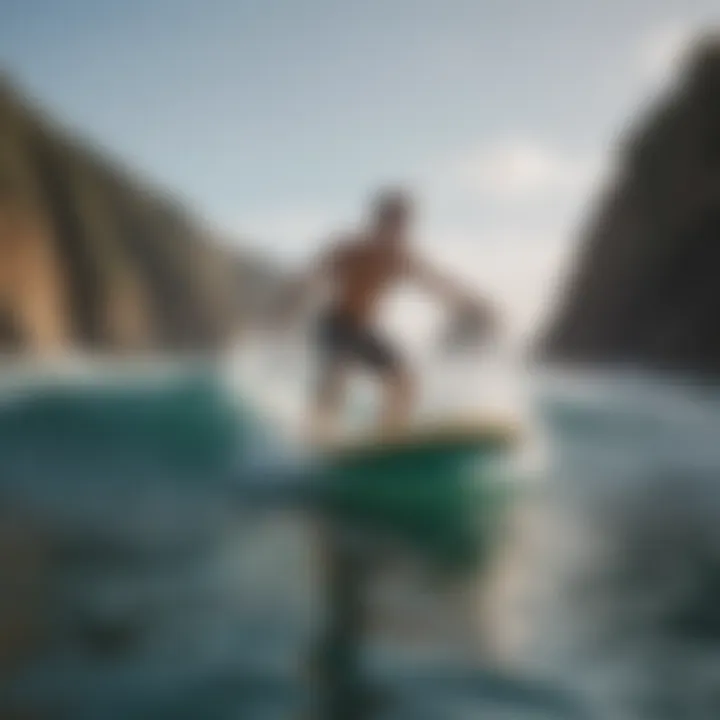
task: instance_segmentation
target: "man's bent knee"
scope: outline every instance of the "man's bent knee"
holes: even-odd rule
[[[398,365],[391,368],[383,374],[384,383],[389,387],[399,391],[410,393],[415,389],[415,382],[413,374],[408,367]]]

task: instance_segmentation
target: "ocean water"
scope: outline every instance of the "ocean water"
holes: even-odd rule
[[[535,535],[535,554],[527,564],[537,567],[538,590],[533,611],[529,612],[523,659],[559,680],[569,681],[602,718],[707,718],[720,716],[720,612],[719,607],[720,533],[717,519],[720,508],[720,395],[719,388],[680,380],[628,372],[605,376],[574,376],[568,373],[538,379],[533,405],[551,452],[549,464],[543,469],[545,518]]]
[[[606,375],[531,372],[490,360],[482,367],[459,359],[444,368],[429,357],[419,371],[427,375],[420,415],[483,413],[517,419],[527,430],[515,467],[519,493],[492,566],[461,588],[441,589],[411,560],[390,564],[377,574],[370,601],[375,613],[361,659],[364,674],[388,695],[371,718],[601,718],[605,719],[720,718],[720,389],[625,372]],[[307,676],[308,656],[325,623],[317,536],[309,516],[286,505],[247,502],[260,468],[292,469],[302,462],[293,444],[309,373],[299,356],[257,357],[234,358],[227,368],[227,390],[253,407],[264,430],[244,445],[246,476],[234,472],[231,483],[221,471],[189,482],[187,468],[141,463],[109,466],[103,453],[82,473],[61,447],[41,453],[2,454],[0,530],[4,649],[0,698],[3,718],[21,710],[38,718],[218,718],[299,718],[315,698]],[[353,397],[354,426],[360,428],[373,415],[372,393],[360,384]],[[8,383],[3,395],[21,403],[16,384]],[[11,629],[33,628],[25,640]]]

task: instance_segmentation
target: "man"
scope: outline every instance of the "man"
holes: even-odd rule
[[[316,339],[320,357],[320,373],[310,427],[315,438],[322,438],[339,418],[348,371],[354,363],[373,371],[383,383],[384,401],[380,421],[381,431],[393,432],[403,427],[410,416],[414,394],[412,375],[406,362],[390,341],[374,327],[380,302],[388,291],[402,281],[411,280],[437,295],[461,312],[467,328],[467,319],[486,330],[494,322],[489,306],[415,257],[411,249],[410,228],[413,210],[411,200],[401,191],[391,190],[380,193],[375,200],[369,225],[365,230],[332,243],[298,285],[297,292],[292,294],[291,303],[295,309],[299,300],[311,291],[327,288],[330,292],[329,301],[321,317]]]

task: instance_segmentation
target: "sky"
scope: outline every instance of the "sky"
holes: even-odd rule
[[[615,139],[671,79],[676,57],[696,29],[720,24],[716,0],[253,0],[1,0],[0,5],[0,66],[53,114],[165,188],[173,190],[232,242],[256,245],[293,264],[313,254],[327,234],[361,222],[369,195],[380,185],[404,183],[416,193],[419,206],[418,241],[424,253],[466,281],[497,298],[514,328],[521,332],[537,325],[553,302],[589,203],[611,171]],[[422,324],[424,300],[407,296],[395,316],[403,327]]]

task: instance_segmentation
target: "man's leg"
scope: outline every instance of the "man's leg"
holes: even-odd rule
[[[398,364],[382,373],[383,391],[384,395],[380,423],[380,429],[382,433],[392,434],[403,429],[409,424],[415,399],[415,389],[413,380],[410,370],[403,365]]]
[[[321,442],[331,437],[333,426],[340,422],[345,395],[346,379],[346,367],[340,360],[334,360],[323,367],[315,395],[309,424],[310,440],[314,442]]]
[[[355,350],[359,359],[377,374],[382,383],[383,398],[379,422],[379,431],[384,434],[392,434],[403,429],[409,424],[415,398],[415,388],[411,371],[401,355],[389,340],[378,333],[369,330],[362,333],[356,340]]]

